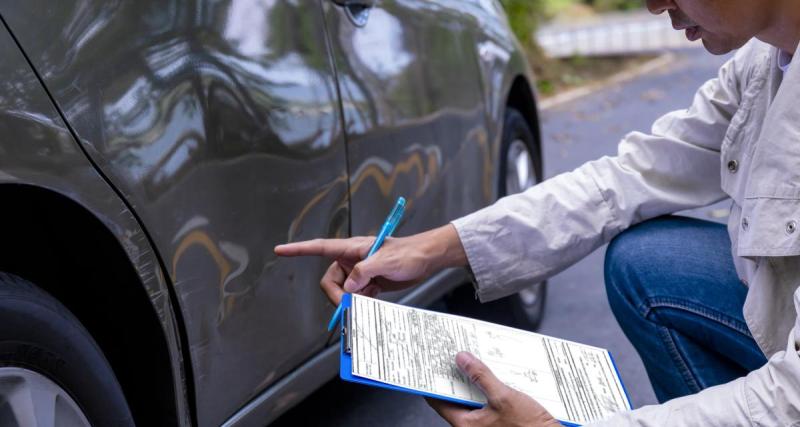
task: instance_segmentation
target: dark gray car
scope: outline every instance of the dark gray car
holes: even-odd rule
[[[529,70],[498,3],[490,0],[76,0],[11,2],[0,1],[0,247],[0,425],[45,425],[54,418],[56,425],[265,425],[337,373],[336,337],[325,330],[333,308],[317,286],[328,261],[317,259],[277,259],[272,252],[274,244],[320,237],[374,234],[398,196],[408,198],[407,216],[397,232],[403,236],[439,225],[534,184],[541,175],[537,115]],[[466,281],[464,271],[447,271],[411,292],[386,296],[407,304],[427,304]],[[524,321],[535,323],[541,311],[541,285],[535,285],[508,302]]]

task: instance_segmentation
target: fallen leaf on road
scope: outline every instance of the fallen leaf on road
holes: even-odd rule
[[[641,99],[650,102],[655,102],[662,99],[667,95],[664,91],[656,89],[651,89],[642,93],[640,96]]]

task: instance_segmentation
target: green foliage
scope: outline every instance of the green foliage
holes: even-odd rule
[[[538,79],[536,84],[537,86],[537,90],[540,94],[547,95],[552,94],[555,90],[555,86],[552,80],[546,79]]]
[[[534,35],[539,23],[545,20],[549,19],[574,5],[581,3],[590,6],[592,10],[599,12],[636,9],[642,7],[642,0],[500,0],[506,12],[512,29],[519,40],[526,46],[534,45]]]
[[[539,24],[558,15],[569,19],[574,14],[587,12],[592,13],[640,8],[643,4],[642,0],[500,0],[507,14],[511,28],[524,47],[529,61],[537,77],[537,88],[542,95],[549,95],[565,88],[581,85],[618,71],[625,61],[618,58],[606,59],[593,59],[578,57],[559,61],[547,57],[535,40],[535,33]]]
[[[577,3],[581,3],[581,0],[544,0],[544,13],[545,19],[549,19],[564,11],[572,6]]]
[[[641,0],[590,0],[586,2],[591,5],[599,12],[612,11],[637,9],[642,7],[643,3]]]
[[[526,46],[531,46],[534,42],[534,35],[538,24],[544,15],[544,0],[500,0],[503,6],[509,19],[511,27],[518,39]]]

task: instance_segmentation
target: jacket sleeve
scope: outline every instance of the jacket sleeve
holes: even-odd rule
[[[698,90],[689,109],[668,113],[654,123],[650,134],[635,132],[626,135],[619,145],[617,154],[586,163],[573,171],[556,176],[522,193],[503,198],[487,208],[453,221],[475,276],[477,295],[482,302],[508,295],[559,272],[582,258],[631,225],[656,216],[710,204],[725,197],[720,184],[720,147],[731,119],[740,102],[736,56],[721,67],[717,78],[708,81]]]
[[[790,334],[786,349],[773,355],[765,365],[743,377],[728,383],[706,389],[696,394],[671,400],[661,405],[647,406],[630,412],[619,414],[593,426],[636,426],[641,427],[697,425],[710,426],[800,426],[800,358],[797,353],[800,348],[800,323],[796,318],[794,327]],[[800,289],[794,293],[795,312],[800,313]]]

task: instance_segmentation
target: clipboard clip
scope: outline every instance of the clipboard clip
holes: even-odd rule
[[[350,307],[343,309],[342,318],[342,329],[343,351],[347,354],[351,354],[352,348],[352,333],[350,311],[351,313]]]

